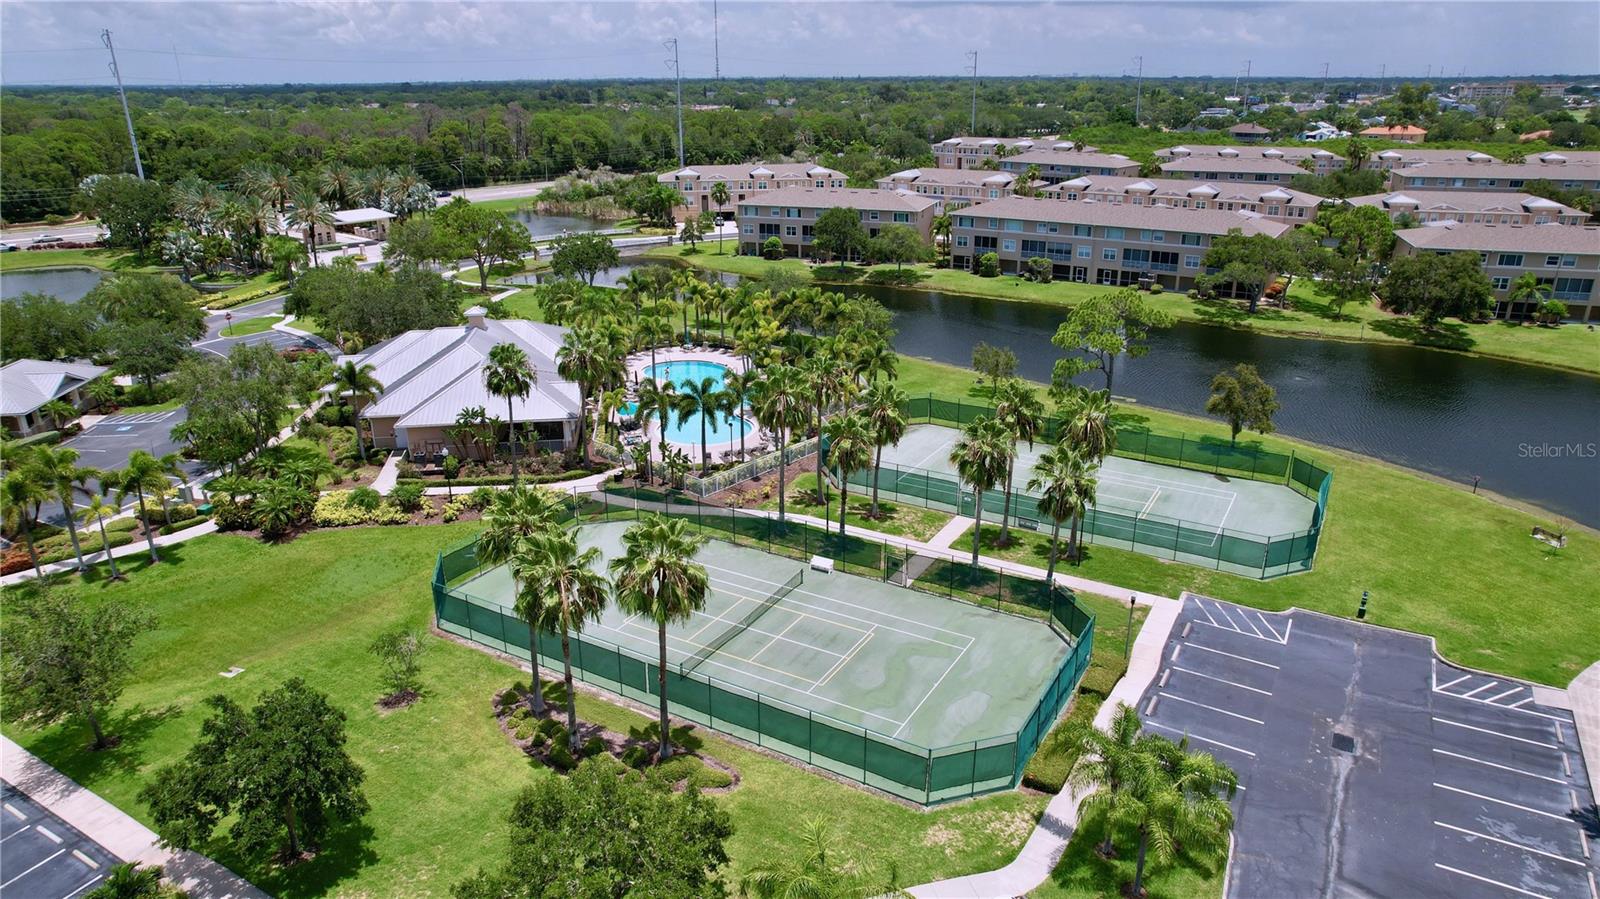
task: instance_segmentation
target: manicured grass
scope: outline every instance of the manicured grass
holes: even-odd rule
[[[8,723],[4,733],[148,825],[149,812],[136,796],[158,767],[180,758],[198,735],[205,697],[220,693],[245,702],[294,675],[304,678],[348,715],[349,752],[366,771],[365,792],[373,807],[360,826],[339,833],[319,857],[283,872],[238,856],[222,843],[207,848],[216,857],[275,895],[446,896],[452,883],[504,854],[502,820],[519,786],[549,775],[513,751],[492,719],[490,696],[527,675],[483,652],[431,637],[423,668],[424,698],[413,708],[385,715],[375,710],[379,669],[366,647],[377,634],[394,626],[424,627],[431,619],[430,579],[436,552],[471,535],[473,524],[315,531],[277,547],[233,535],[208,536],[162,550],[162,565],[126,560],[129,580],[114,585],[97,579],[75,589],[90,600],[114,595],[153,612],[160,623],[135,646],[135,675],[108,721],[123,743],[107,753],[89,753],[86,728],[71,724],[35,730]],[[753,864],[799,851],[793,836],[806,818],[826,815],[857,862],[880,867],[893,859],[907,884],[989,869],[1010,861],[1045,805],[1043,798],[1013,791],[925,813],[847,786],[701,732],[704,751],[737,768],[744,781],[737,790],[718,799],[734,818],[731,877]],[[579,715],[622,731],[647,726],[648,717],[580,693]],[[231,680],[217,675],[235,664],[246,671]]]
[[[498,211],[511,212],[526,208],[530,209],[536,204],[536,198],[532,196],[516,197],[477,201],[473,201],[473,205]]]
[[[154,271],[157,267],[141,265],[139,260],[127,251],[119,249],[64,249],[60,250],[30,250],[0,253],[0,272],[50,267],[86,267],[104,270],[127,271]]]
[[[1577,324],[1553,328],[1503,322],[1468,324],[1453,320],[1444,321],[1435,332],[1424,332],[1412,318],[1385,313],[1372,304],[1345,306],[1338,317],[1311,280],[1302,278],[1292,282],[1287,309],[1263,306],[1252,316],[1240,304],[1228,302],[1201,303],[1175,291],[1145,295],[1148,303],[1179,320],[1252,330],[1271,335],[1398,343],[1473,353],[1600,374],[1600,334]],[[926,276],[915,288],[997,299],[1071,305],[1112,288],[1067,282],[1035,283],[1016,276],[981,278],[966,271],[907,265]],[[794,258],[777,261],[733,254],[737,248],[730,243],[720,255],[713,244],[696,255],[681,256],[679,247],[653,247],[646,256],[682,260],[700,267],[757,278],[775,267],[811,277],[821,284],[838,279],[837,265],[816,266]],[[845,281],[859,284],[863,267],[850,266]],[[864,270],[893,271],[894,265],[884,264]]]
[[[864,528],[925,542],[931,539],[954,517],[948,514],[903,503],[896,503],[880,500],[879,508],[881,519],[867,518],[871,505],[870,494],[852,490],[849,499],[849,511],[846,515],[846,525]],[[827,491],[830,503],[826,505],[816,505],[816,475],[804,474],[789,483],[787,511],[821,518],[825,516],[836,530],[838,518],[837,491],[829,487]],[[758,509],[777,510],[778,502],[775,494],[771,499],[759,504]],[[768,478],[776,494],[776,475]]]
[[[281,321],[285,317],[281,315],[268,315],[232,323],[223,329],[221,336],[226,337],[238,337],[263,332],[271,329],[273,325]]]
[[[181,398],[175,398],[164,402],[149,404],[119,407],[113,414],[118,415],[123,415],[169,411],[180,407],[184,404]]]
[[[1032,899],[1110,899],[1123,896],[1122,889],[1133,881],[1138,837],[1131,829],[1119,830],[1114,841],[1117,855],[1109,860],[1100,856],[1094,847],[1104,839],[1104,818],[1102,814],[1090,814],[1083,819],[1049,879],[1029,894]],[[1142,886],[1151,899],[1209,899],[1223,894],[1227,852],[1220,851],[1208,857],[1184,850],[1167,866],[1148,859]]]
[[[1600,653],[1600,621],[1587,602],[1600,578],[1600,537],[1588,530],[1567,526],[1568,547],[1554,551],[1529,536],[1534,524],[1555,530],[1561,523],[1552,516],[1533,514],[1399,468],[1349,453],[1276,436],[1245,440],[1276,452],[1293,451],[1331,467],[1334,474],[1327,521],[1312,571],[1263,582],[1131,552],[1089,545],[1085,561],[1071,572],[1104,582],[1175,597],[1185,589],[1274,611],[1297,607],[1352,617],[1363,590],[1372,591],[1368,622],[1436,636],[1440,651],[1452,661],[1563,687]],[[969,371],[902,357],[899,385],[914,395],[927,392],[986,401]],[[1135,405],[1118,405],[1118,424],[1227,438],[1221,423]],[[1046,537],[1023,532],[1021,541],[994,554],[1044,567]],[[952,548],[971,547],[969,536]]]
[[[281,287],[287,290],[287,283],[269,270],[238,282],[237,285],[219,293],[203,295],[201,299],[202,305],[227,302],[239,297],[257,294],[267,290]]]

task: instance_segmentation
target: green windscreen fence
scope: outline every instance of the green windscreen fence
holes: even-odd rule
[[[676,665],[666,672],[668,702],[675,715],[917,803],[934,804],[1013,787],[1020,782],[1023,769],[1070,699],[1088,666],[1094,639],[1094,620],[1067,592],[1041,585],[1021,588],[1018,577],[981,584],[982,578],[968,576],[958,590],[952,579],[949,596],[961,599],[965,589],[994,590],[991,599],[1025,600],[1047,614],[1049,623],[1072,647],[1044,684],[1032,711],[1017,732],[940,747],[923,747]],[[474,545],[462,545],[439,555],[432,588],[438,628],[516,658],[531,658],[530,627],[496,601],[473,595],[458,582],[480,569]],[[657,660],[587,634],[573,634],[570,639],[576,677],[620,696],[652,706],[659,701]],[[618,520],[636,516],[641,510],[602,499],[583,502],[582,520]],[[560,636],[540,631],[532,635],[542,665],[561,666]],[[739,530],[709,526],[714,522],[740,521],[730,516],[687,514],[712,536],[728,539]],[[790,538],[823,553],[843,547],[787,530],[774,545],[788,547]],[[878,570],[892,580],[907,572],[908,558],[878,554]],[[760,545],[756,533],[741,534],[740,545]],[[940,592],[934,583],[911,582],[906,585]],[[863,551],[853,554],[858,567],[869,555]]]
[[[1217,439],[1119,428],[1113,455],[1176,467],[1286,485],[1316,502],[1309,528],[1295,532],[1265,535],[1148,514],[1136,515],[1101,509],[1091,510],[1080,527],[1089,542],[1263,579],[1311,569],[1326,515],[1332,472],[1298,456],[1238,446]],[[974,515],[976,502],[952,474],[884,464],[876,473],[879,490],[926,507],[968,516]],[[961,427],[995,411],[989,406],[928,396],[910,399],[904,409],[908,423],[933,423]],[[1023,489],[1011,493],[1012,522],[1030,529],[1047,529],[1049,524],[1032,517],[1038,496]],[[1004,490],[985,491],[983,505],[986,519],[997,520],[1008,506]],[[874,475],[870,469],[851,473],[851,486],[870,488]],[[1053,441],[1060,432],[1060,420],[1051,419],[1044,427],[1044,440]]]

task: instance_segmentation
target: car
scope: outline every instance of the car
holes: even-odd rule
[[[436,192],[436,198],[448,198],[452,197],[452,192],[447,190],[440,190]]]
[[[45,244],[53,244],[63,242],[63,238],[49,234],[42,234],[32,240],[32,242],[35,246]]]
[[[20,248],[15,245],[8,243],[0,243],[0,253],[17,251]]]

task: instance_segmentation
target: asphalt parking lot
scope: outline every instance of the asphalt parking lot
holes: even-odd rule
[[[8,784],[0,790],[0,898],[59,899],[83,895],[104,879],[119,859]]]
[[[182,443],[171,438],[171,430],[186,419],[186,410],[181,407],[172,411],[109,415],[61,445],[79,451],[81,464],[104,470],[114,470],[123,467],[134,450],[143,449],[158,457],[181,450]]]
[[[309,349],[321,349],[320,345],[313,339],[271,329],[265,331],[234,337],[216,337],[195,343],[194,348],[226,358],[234,345],[246,345],[267,344],[280,351],[294,347],[301,347]]]
[[[1188,595],[1164,652],[1161,672],[1139,701],[1145,726],[1170,737],[1182,736],[1236,768],[1242,788],[1235,800],[1234,847],[1226,890],[1228,897],[1341,896],[1598,899],[1600,825],[1570,712],[1541,703],[1542,690],[1510,679],[1461,670],[1435,658],[1431,641],[1418,636],[1307,612],[1268,613]]]

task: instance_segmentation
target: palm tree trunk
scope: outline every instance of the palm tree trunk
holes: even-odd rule
[[[1132,887],[1132,896],[1137,897],[1142,895],[1142,876],[1145,864],[1148,840],[1148,833],[1145,828],[1141,828],[1139,845],[1137,855],[1135,871],[1135,876]]]
[[[580,388],[580,415],[578,425],[578,448],[581,454],[586,455],[586,429],[588,414],[588,407],[589,393],[587,388]]]
[[[839,523],[839,534],[842,541],[846,535],[846,519],[848,496],[848,472],[841,472],[841,501]]]
[[[160,562],[153,539],[153,534],[149,525],[145,507],[145,498],[141,487],[136,492],[139,503],[139,517],[144,528],[152,564]]]
[[[975,524],[972,548],[971,564],[975,569],[978,565],[981,541],[982,521],[982,509],[983,491],[975,489]]]
[[[1048,560],[1046,584],[1053,584],[1053,578],[1057,563],[1058,555],[1058,546],[1060,526],[1060,520],[1052,519],[1053,523]]]
[[[1074,513],[1069,535],[1068,555],[1076,567],[1081,558],[1081,549],[1078,544],[1079,532],[1082,516],[1078,513]]]
[[[869,514],[869,518],[876,520],[879,515],[879,481],[881,474],[881,456],[883,449],[883,444],[878,444],[875,454],[872,480],[873,486]]]
[[[706,475],[709,470],[709,452],[707,430],[707,418],[709,414],[715,414],[703,409],[700,411],[702,439],[701,468],[702,476]]]
[[[513,472],[513,485],[519,484],[519,471],[517,455],[517,445],[512,398],[508,394],[507,399],[508,417],[508,441]]]
[[[70,489],[60,495],[67,517],[70,541],[78,564],[77,570],[82,573],[87,567],[77,532],[71,493]]]
[[[101,536],[109,567],[112,580],[119,580],[121,576],[117,569],[113,554],[106,533],[103,516],[97,516]]]
[[[823,416],[823,394],[820,389],[817,393],[816,406],[817,410],[816,423],[816,431],[818,443],[816,462],[817,496],[816,505],[823,505],[826,501],[824,490],[824,483],[822,471],[823,461],[823,442],[822,438]]]
[[[665,761],[671,754],[666,671],[667,661],[667,638],[665,621],[661,621],[658,626],[658,648],[659,652],[658,669],[660,744],[658,754],[659,761]]]
[[[529,633],[530,653],[530,668],[532,684],[530,710],[535,716],[542,716],[545,712],[545,706],[539,669],[538,654],[538,635],[535,627],[531,623],[528,629]]]
[[[1008,460],[1007,466],[1001,530],[999,545],[1008,546],[1010,542],[1009,533],[1009,523],[1011,515],[1012,490],[1015,456]]]
[[[568,629],[564,624],[562,630],[562,648],[564,664],[564,682],[565,686],[569,737],[569,747],[575,755],[579,747],[575,704],[575,695],[572,670],[570,646]]]
[[[27,547],[32,565],[35,571],[36,578],[43,579],[39,558],[31,534],[31,525],[24,512],[22,519],[22,525],[25,543]]]
[[[778,466],[779,488],[778,498],[779,502],[779,521],[781,525],[785,521],[786,491],[786,466],[784,456],[787,442],[784,429],[780,426],[777,430],[779,441],[779,461]]]

